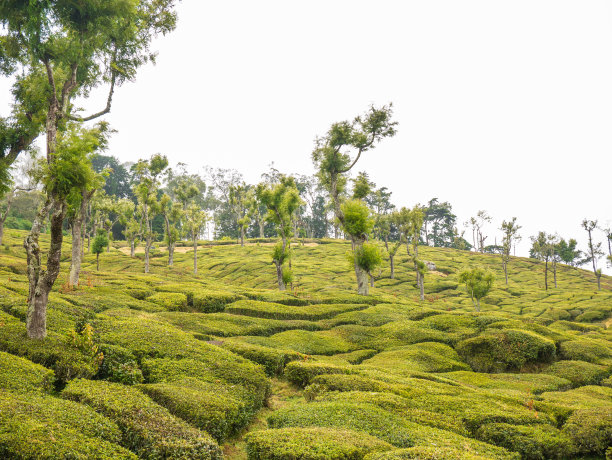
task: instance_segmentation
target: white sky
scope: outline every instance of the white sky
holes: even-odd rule
[[[393,202],[401,207],[425,202],[434,196],[451,203],[460,223],[484,208],[494,217],[489,244],[502,220],[517,216],[524,238],[518,252],[526,254],[530,236],[541,230],[577,238],[585,250],[581,222],[584,216],[604,223],[612,221],[610,190],[612,163],[612,2],[600,0],[542,0],[320,1],[223,1],[183,0],[178,6],[178,29],[153,43],[159,54],[157,65],[140,69],[136,81],[118,88],[108,120],[118,132],[112,139],[108,153],[130,162],[161,151],[174,162],[186,162],[194,172],[205,165],[239,169],[248,182],[256,182],[272,161],[282,172],[312,173],[311,153],[315,136],[324,134],[332,122],[353,118],[372,104],[393,103],[399,127],[395,138],[386,140],[359,162],[356,169],[368,171],[372,180],[393,190]],[[103,106],[103,94],[83,104],[95,111]],[[0,92],[8,105],[6,81]]]

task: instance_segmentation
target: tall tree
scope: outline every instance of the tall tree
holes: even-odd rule
[[[276,268],[278,286],[281,291],[286,290],[286,285],[290,283],[292,278],[291,271],[284,267],[285,262],[289,260],[290,254],[290,243],[289,239],[293,234],[293,219],[296,211],[302,203],[296,186],[295,181],[292,177],[281,176],[279,184],[273,185],[263,183],[258,185],[257,190],[257,197],[268,209],[267,220],[275,224],[280,239],[273,251],[273,262]]]
[[[345,231],[347,223],[341,205],[341,196],[343,181],[346,181],[346,174],[355,166],[362,154],[370,150],[384,138],[395,136],[397,123],[391,120],[393,108],[389,105],[378,108],[372,107],[362,116],[358,116],[352,121],[344,121],[333,124],[325,136],[317,139],[315,148],[312,155],[313,161],[318,172],[319,179],[329,192],[333,203],[336,218]],[[367,273],[356,263],[354,264],[358,287],[358,293],[364,295],[368,294]],[[366,235],[347,232],[351,238],[353,249],[359,251],[360,246],[366,241]]]
[[[452,207],[449,202],[439,202],[437,198],[432,198],[423,209],[424,215],[424,223],[425,243],[430,246],[430,237],[434,247],[451,247],[455,233],[456,216],[452,212]]]
[[[251,221],[251,204],[249,200],[249,187],[244,183],[240,184],[230,185],[229,194],[229,198],[230,204],[234,213],[236,222],[240,233],[240,243],[243,248],[244,244],[245,235]]]
[[[208,216],[206,212],[201,209],[196,203],[192,203],[185,211],[185,229],[192,241],[193,245],[193,269],[194,275],[198,275],[197,260],[198,238],[204,229],[208,220]]]
[[[554,245],[551,243],[552,237],[544,232],[540,231],[536,237],[531,237],[532,245],[529,256],[545,262],[545,271],[544,269],[545,277],[545,290],[548,290],[548,265],[552,258],[554,253]]]
[[[558,241],[557,250],[561,262],[574,267],[581,265],[583,259],[584,261],[584,253],[577,249],[577,241],[574,239],[570,239],[566,241],[562,238]]]
[[[602,270],[597,268],[597,261],[604,253],[601,248],[602,244],[600,243],[602,242],[594,243],[592,234],[597,226],[598,222],[592,220],[584,219],[582,223],[583,228],[587,231],[588,237],[588,257],[592,263],[593,271],[596,277],[598,288],[598,290],[601,290],[601,282]]]
[[[47,181],[44,190],[46,198],[33,223],[32,230],[23,243],[27,253],[29,289],[27,323],[28,337],[42,340],[46,335],[46,310],[49,293],[59,273],[61,250],[63,239],[62,226],[67,210],[66,200],[71,188],[81,187],[83,177],[65,168],[65,161],[57,152],[58,135],[67,120],[85,122],[99,117],[109,112],[115,87],[134,78],[137,68],[154,58],[149,47],[155,34],[168,32],[176,26],[172,0],[143,0],[139,1],[111,0],[103,2],[77,2],[70,0],[51,1],[5,1],[0,3],[0,22],[2,26],[0,45],[0,71],[5,75],[15,77],[11,117],[0,119],[0,188],[5,188],[4,183],[8,166],[44,131],[46,138]],[[87,96],[92,88],[107,82],[109,89],[106,106],[98,112],[84,116],[77,114],[79,109],[72,101],[75,96]],[[44,270],[38,237],[48,216],[50,216],[50,245]]]
[[[168,160],[164,155],[156,154],[149,160],[139,160],[137,164],[133,167],[136,180],[134,188],[134,193],[138,200],[138,210],[141,212],[139,217],[142,230],[141,234],[144,240],[145,246],[145,265],[144,269],[145,273],[149,273],[150,251],[154,238],[154,234],[152,225],[153,219],[158,212],[160,204],[157,197],[160,186],[161,175],[168,166]]]
[[[522,227],[516,224],[516,217],[514,217],[509,221],[503,221],[500,229],[503,233],[502,242],[502,265],[505,277],[505,284],[508,285],[508,265],[510,261],[510,255],[514,242],[518,236],[518,231]]]
[[[164,219],[164,225],[165,229],[164,238],[167,245],[168,255],[168,266],[173,266],[174,254],[176,244],[180,239],[180,224],[183,214],[183,210],[180,205],[180,204],[172,200],[168,194],[164,194],[159,201],[159,209]]]

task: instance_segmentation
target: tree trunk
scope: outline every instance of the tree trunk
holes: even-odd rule
[[[508,285],[508,275],[507,266],[507,262],[505,262],[503,263],[503,267],[505,278],[505,284]]]
[[[47,198],[46,202],[37,214],[30,233],[24,240],[24,244],[27,254],[27,269],[29,285],[28,307],[26,325],[28,337],[35,339],[43,339],[46,335],[46,311],[49,293],[60,271],[61,248],[63,240],[62,226],[67,207],[65,202],[52,196]],[[43,227],[50,209],[51,210],[50,227],[50,245],[47,257],[47,266],[45,271],[42,267],[39,240],[40,231]]]
[[[369,289],[368,276],[367,272],[360,267],[355,263],[355,271],[358,287],[358,294],[361,295],[365,295],[365,296],[369,295]]]
[[[244,227],[242,225],[240,228],[240,241],[241,247],[244,247],[244,243],[245,235]]]
[[[478,298],[476,298],[476,311],[479,312],[480,312],[480,299]]]
[[[420,299],[421,301],[425,300],[424,289],[424,277],[423,275],[419,273],[418,276],[418,280],[420,291]]]
[[[100,253],[96,253],[97,270],[98,272],[99,270],[99,259]]]
[[[152,237],[148,236],[147,236],[145,240],[145,262],[144,271],[145,273],[149,273],[150,258],[150,249],[152,245]]]
[[[390,254],[390,279],[395,279],[394,268],[394,256]]]
[[[194,258],[193,262],[194,272],[194,276],[197,275],[197,235],[194,234],[193,236],[193,240]]]
[[[133,258],[135,257],[135,241],[136,240],[132,239],[130,241],[130,257]]]
[[[280,291],[284,291],[286,290],[286,286],[283,280],[283,274],[282,265],[279,261],[275,260],[274,263],[276,267],[278,286]]]
[[[557,266],[556,262],[553,262],[553,267],[554,285],[556,289],[557,287]]]
[[[4,223],[5,223],[4,219],[0,219],[0,246],[2,243],[3,239],[4,227]]]
[[[74,217],[72,224],[72,242],[71,261],[69,277],[69,284],[72,288],[78,285],[84,248],[83,247],[83,225],[86,211],[89,200],[93,194],[82,190],[81,196],[82,195],[80,206]]]
[[[261,217],[258,221],[259,229],[259,237],[263,239],[264,238],[265,238],[264,228],[265,226],[265,222]]]
[[[548,259],[546,259],[545,262],[545,290],[548,290]]]
[[[370,287],[374,287],[374,281],[375,283],[374,277],[370,274],[369,273],[370,281]]]
[[[175,247],[175,243],[173,242],[174,243],[169,243],[168,248],[169,256],[168,260],[168,264],[171,268],[173,265],[173,259]]]

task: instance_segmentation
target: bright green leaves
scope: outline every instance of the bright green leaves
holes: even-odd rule
[[[459,275],[459,282],[465,284],[467,292],[474,301],[474,298],[478,304],[480,299],[487,295],[493,286],[494,281],[494,277],[493,273],[487,270],[478,267],[462,271]]]
[[[268,214],[265,218],[276,226],[279,234],[283,239],[292,236],[292,219],[302,202],[293,177],[282,176],[279,183],[275,185],[270,185],[260,184],[257,189],[256,193],[259,200],[265,205],[268,210]]]
[[[91,248],[93,254],[99,254],[105,251],[109,242],[106,231],[102,229],[98,229],[98,231],[92,243],[92,250]]]
[[[359,200],[348,200],[341,205],[341,209],[344,215],[345,223],[344,221],[343,230],[350,235],[357,238],[364,238],[372,229],[374,225],[374,220],[371,215],[371,212],[366,205],[366,204]]]
[[[355,264],[368,273],[372,273],[376,268],[382,264],[382,254],[380,248],[375,244],[366,242],[361,245],[357,246],[353,252],[347,253],[347,258],[350,262],[351,266]]]

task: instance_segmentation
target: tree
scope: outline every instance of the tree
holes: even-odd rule
[[[488,294],[492,288],[494,283],[494,275],[489,271],[477,267],[470,269],[466,269],[459,274],[459,282],[465,285],[467,292],[470,296],[477,312],[480,312],[480,300]]]
[[[577,266],[581,264],[580,260],[584,259],[584,253],[577,249],[577,241],[574,239],[570,239],[566,242],[562,237],[558,243],[557,248],[557,252],[561,262],[571,266]]]
[[[185,228],[193,243],[193,250],[194,254],[193,265],[194,276],[198,274],[197,267],[197,247],[198,237],[203,230],[208,220],[208,216],[206,212],[200,209],[198,205],[193,202],[185,211]]]
[[[510,255],[514,241],[518,238],[518,231],[522,227],[516,224],[516,217],[514,217],[509,221],[503,221],[500,229],[503,233],[501,253],[502,257],[502,266],[504,271],[505,279],[505,284],[508,285],[508,264],[510,260]]]
[[[26,327],[30,338],[41,339],[46,336],[46,310],[49,293],[59,273],[63,237],[62,226],[67,210],[66,200],[71,188],[80,188],[83,184],[83,168],[65,168],[67,159],[57,153],[58,134],[69,120],[83,122],[92,120],[109,113],[115,87],[134,78],[137,68],[153,59],[149,44],[155,35],[168,32],[175,27],[175,16],[172,10],[174,0],[142,0],[138,2],[127,2],[123,0],[110,0],[102,2],[76,2],[67,0],[27,2],[23,1],[0,3],[0,21],[2,28],[0,43],[0,71],[7,76],[14,76],[12,113],[10,117],[0,119],[0,188],[5,189],[7,170],[21,152],[25,151],[42,131],[46,136],[46,170],[45,199],[24,242],[27,254],[29,290]],[[87,96],[92,88],[106,82],[109,86],[106,105],[102,110],[87,116],[78,115],[78,106],[73,103],[74,96]],[[48,216],[50,216],[50,245],[46,260],[46,269],[42,269],[42,257],[38,238]],[[71,161],[76,164],[76,157],[72,155]]]
[[[135,243],[141,232],[141,226],[137,219],[136,211],[136,207],[134,203],[129,200],[127,204],[122,209],[119,219],[120,223],[124,226],[124,235],[130,246],[130,257],[135,258]]]
[[[251,222],[251,204],[249,200],[249,187],[244,183],[236,185],[230,185],[229,192],[229,198],[240,233],[240,242],[242,247],[244,247],[244,242],[245,234]]]
[[[551,260],[554,254],[554,244],[552,244],[554,237],[541,231],[536,237],[531,237],[532,245],[529,256],[545,262],[545,290],[548,290],[548,264]]]
[[[108,238],[107,234],[103,229],[99,229],[97,234],[92,243],[92,253],[96,254],[96,261],[97,271],[99,271],[99,257],[101,253],[105,250],[108,244]]]
[[[384,138],[395,136],[397,123],[391,121],[392,107],[388,105],[380,108],[371,107],[365,115],[356,117],[353,121],[345,121],[332,124],[326,135],[316,140],[316,145],[312,155],[313,161],[318,172],[319,179],[322,184],[329,192],[333,205],[336,218],[345,231],[347,222],[341,207],[341,195],[346,178],[346,174],[355,166],[362,154],[370,150]],[[359,294],[368,295],[367,275],[360,266],[356,263],[354,264]],[[366,235],[347,232],[351,238],[353,249],[359,251],[360,246],[366,241]]]
[[[397,213],[389,214],[379,215],[375,224],[378,229],[379,234],[385,245],[385,248],[389,257],[390,267],[390,279],[395,279],[395,270],[394,259],[397,252],[402,243],[401,239],[399,238],[390,245],[391,228],[394,222],[397,218]]]
[[[293,234],[293,227],[292,222],[296,211],[302,203],[294,179],[287,176],[281,176],[279,184],[273,185],[262,183],[258,185],[256,194],[258,199],[268,208],[267,220],[273,223],[276,227],[280,240],[274,248],[272,257],[277,273],[277,279],[279,290],[284,291],[286,287],[291,281],[291,271],[284,268],[284,264],[289,260],[290,254],[290,248],[289,239]]]
[[[588,257],[592,263],[593,271],[596,277],[598,288],[598,290],[601,290],[601,279],[602,273],[601,269],[597,269],[597,261],[604,253],[601,248],[602,244],[593,242],[592,234],[593,230],[597,227],[598,222],[592,220],[584,219],[582,223],[583,228],[587,231],[588,235]]]
[[[116,157],[97,154],[92,155],[92,164],[95,171],[99,173],[106,171],[108,172],[103,188],[107,195],[122,198],[134,199],[132,188],[131,177],[129,172],[129,168],[124,164],[120,163]]]
[[[176,243],[180,238],[180,222],[183,215],[183,211],[178,203],[173,201],[168,194],[164,194],[159,201],[159,209],[164,219],[165,229],[165,241],[167,245],[168,253],[168,266],[173,266],[173,260]]]
[[[139,218],[142,230],[141,234],[145,244],[145,265],[144,269],[145,273],[149,273],[150,251],[154,238],[154,234],[152,226],[153,219],[158,212],[160,207],[157,197],[160,186],[160,177],[168,165],[168,160],[164,155],[156,154],[149,160],[139,160],[137,164],[133,166],[136,180],[134,188],[134,193],[138,200],[138,209],[140,212]]]
[[[215,238],[220,238],[227,236],[238,239],[239,235],[239,231],[234,211],[230,202],[230,191],[231,187],[244,183],[243,176],[237,171],[232,169],[210,168],[206,168],[206,181],[209,185],[208,189],[210,197],[210,209],[214,210],[214,226]]]
[[[432,198],[423,209],[424,215],[424,221],[425,243],[429,246],[430,235],[434,247],[451,247],[455,233],[454,228],[456,220],[456,216],[452,212],[452,207],[449,202],[444,202],[440,203],[437,198]],[[431,233],[427,230],[431,227]]]
[[[424,277],[427,267],[419,258],[418,251],[418,245],[424,218],[424,214],[422,208],[417,205],[412,210],[403,207],[394,216],[395,222],[400,232],[402,238],[406,245],[408,255],[411,256],[414,266],[417,284],[420,292],[420,298],[424,301]],[[412,254],[409,246],[412,245]]]

